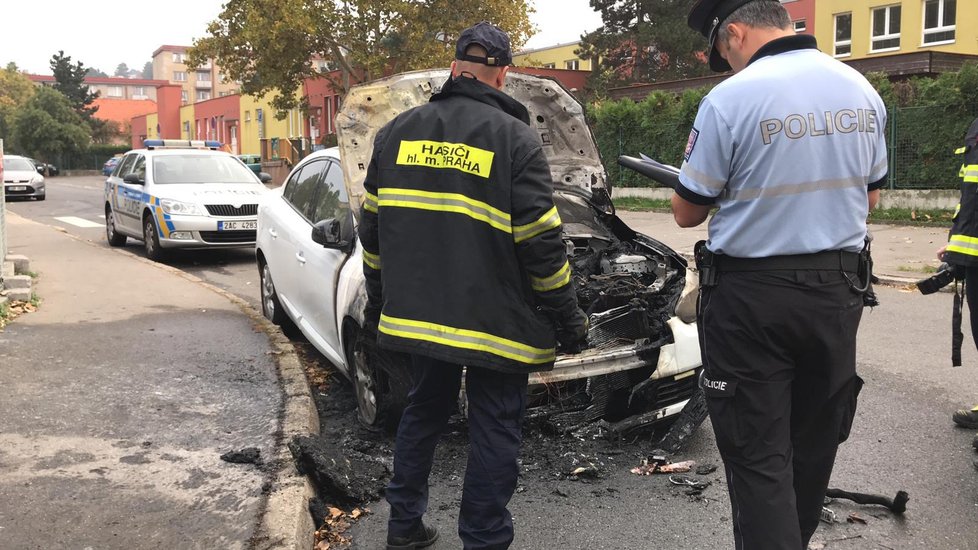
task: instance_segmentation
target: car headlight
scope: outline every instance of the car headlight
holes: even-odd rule
[[[160,199],[160,204],[164,213],[168,214],[191,215],[202,215],[201,211],[197,205],[193,203],[189,203],[170,199]]]

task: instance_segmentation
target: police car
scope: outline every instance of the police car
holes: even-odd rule
[[[272,180],[268,174],[257,175],[234,156],[219,149],[221,144],[215,141],[145,140],[143,149],[132,150],[123,157],[105,182],[106,237],[109,244],[116,247],[124,246],[129,237],[143,241],[147,257],[157,261],[162,260],[169,249],[252,247],[256,239],[258,205],[267,190],[263,183]]]

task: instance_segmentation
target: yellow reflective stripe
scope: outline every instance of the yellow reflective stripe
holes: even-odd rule
[[[963,154],[967,152],[967,147],[962,147],[955,150],[954,154]]]
[[[398,165],[415,166],[438,169],[452,169],[486,178],[490,176],[494,152],[459,143],[439,142],[422,140],[418,141],[401,141],[396,162]]]
[[[961,205],[962,204],[958,203],[955,208],[954,213],[952,217],[952,219],[956,219],[961,209]]]
[[[379,255],[373,254],[364,249],[362,253],[363,262],[368,266],[375,270],[381,270],[381,260]]]
[[[551,291],[562,287],[568,284],[571,279],[571,272],[569,263],[565,261],[564,265],[554,274],[548,277],[542,278],[531,277],[531,285],[534,290],[541,292]]]
[[[964,180],[966,182],[974,183],[978,183],[978,164],[971,165],[962,166],[961,170],[960,175]]]
[[[978,256],[978,238],[971,237],[963,235],[952,235],[949,240],[949,243],[946,250],[950,252],[954,252],[971,256]]]
[[[461,194],[429,192],[410,189],[383,188],[378,191],[379,199],[377,204],[381,207],[400,207],[462,214],[483,222],[501,231],[508,233],[512,232],[510,215],[484,202],[472,199]]]
[[[377,196],[365,191],[363,205],[365,210],[369,211],[373,213],[378,213],[378,198]]]
[[[380,332],[393,336],[431,342],[462,349],[486,352],[522,363],[533,364],[549,363],[555,360],[555,348],[544,349],[534,347],[518,342],[482,332],[446,326],[427,322],[396,318],[381,314],[379,326]]]
[[[556,205],[535,221],[525,225],[513,227],[513,233],[516,244],[527,240],[550,230],[561,226],[561,221]]]

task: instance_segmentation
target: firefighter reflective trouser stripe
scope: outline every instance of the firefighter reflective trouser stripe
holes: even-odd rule
[[[950,252],[955,252],[971,256],[978,256],[978,238],[970,237],[963,235],[952,235],[949,240],[949,242],[946,250]]]
[[[375,270],[381,270],[381,261],[380,256],[363,249],[362,252],[363,262],[369,267]]]
[[[831,474],[838,445],[848,437],[861,383],[855,372],[856,335],[863,308],[861,296],[851,291],[841,272],[824,271],[724,272],[716,286],[702,289],[698,323],[703,351],[704,372],[702,383],[719,450],[725,464],[737,550],[804,549],[817,528],[824,495]]]
[[[507,507],[516,488],[520,470],[518,461],[527,396],[527,373],[505,373],[470,366],[465,371],[470,447],[458,518],[458,530],[462,548],[483,550],[510,548],[514,537],[512,517]],[[410,354],[411,379],[415,382],[408,396],[409,401],[398,427],[395,445],[393,476],[384,494],[391,508],[387,533],[396,536],[409,536],[416,531],[428,506],[428,482],[437,443],[457,405],[463,370],[461,365]]]
[[[531,285],[534,290],[541,292],[546,292],[560,288],[569,283],[571,278],[571,270],[568,262],[565,262],[563,266],[554,274],[548,277],[542,278],[538,278],[531,276]]]
[[[442,193],[422,191],[410,189],[382,188],[378,192],[378,206],[383,207],[401,207],[443,212],[451,212],[465,215],[471,218],[488,224],[494,228],[507,233],[512,233],[511,220],[509,214],[480,201],[455,193]]]
[[[453,347],[485,352],[528,364],[540,364],[555,361],[555,348],[545,349],[532,347],[525,344],[482,332],[446,326],[428,322],[395,318],[382,313],[378,329],[382,333],[403,338],[425,341]]]
[[[961,169],[959,174],[965,182],[972,183],[978,183],[978,165],[963,165]]]

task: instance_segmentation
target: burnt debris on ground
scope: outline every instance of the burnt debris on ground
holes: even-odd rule
[[[251,464],[260,465],[262,462],[259,448],[253,447],[246,448],[236,451],[230,451],[221,455],[220,459],[226,462],[240,464]]]

